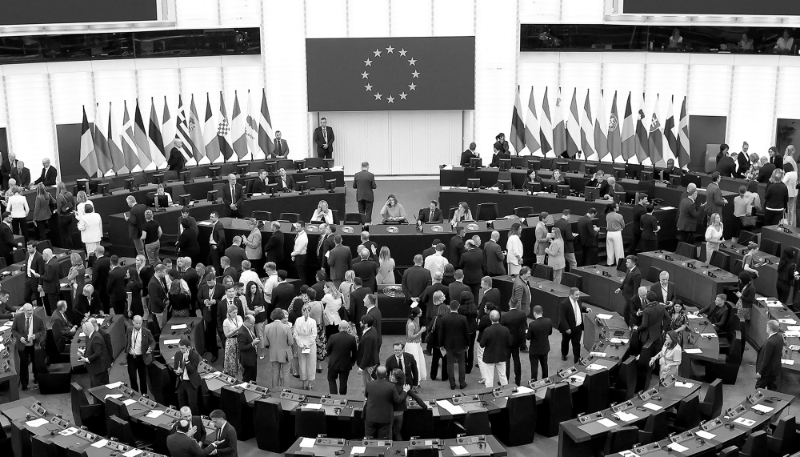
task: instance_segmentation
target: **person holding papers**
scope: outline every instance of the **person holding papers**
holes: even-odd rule
[[[669,330],[666,334],[664,344],[662,350],[650,359],[649,365],[652,366],[657,362],[659,363],[659,378],[662,380],[670,376],[677,376],[682,357],[682,349],[678,342],[678,337],[676,332]]]

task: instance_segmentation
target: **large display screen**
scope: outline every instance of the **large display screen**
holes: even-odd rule
[[[679,15],[748,16],[752,15],[763,16],[800,16],[800,1],[792,0],[623,0],[623,14],[661,15]]]
[[[127,22],[154,21],[158,20],[158,0],[0,0],[0,26],[9,26],[76,23]]]

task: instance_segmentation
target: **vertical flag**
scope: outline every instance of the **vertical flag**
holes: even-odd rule
[[[258,131],[258,124],[256,116],[255,117],[250,90],[247,95],[248,101],[245,122],[245,132],[247,143],[247,147],[251,154],[251,160],[255,159],[255,153],[260,150],[257,143]]]
[[[670,100],[667,113],[667,117],[664,126],[664,134],[671,157],[677,157],[677,138],[675,132],[675,124],[673,103],[674,95]],[[667,157],[666,150],[664,156]]]
[[[171,114],[168,108],[167,96],[164,96],[164,106],[161,131],[164,145],[163,146],[165,154],[165,157],[168,157],[174,145],[177,131],[177,120],[171,116]]]
[[[134,140],[135,135],[134,130],[134,123],[133,118],[130,117],[128,108],[127,107],[127,100],[124,103],[123,126],[122,139],[122,148],[125,159],[126,167],[129,173],[132,173],[134,169],[139,163],[139,159],[137,155],[137,149]]]
[[[103,133],[103,124],[99,107],[99,103],[96,106],[94,128],[94,138],[95,146],[94,150],[97,157],[97,163],[99,172],[98,175],[100,177],[104,176],[108,171],[112,169],[112,163],[110,153],[108,147],[108,142],[105,133]]]
[[[239,160],[241,160],[248,154],[247,141],[247,137],[245,131],[245,115],[241,112],[237,92],[235,92],[234,106],[233,108],[231,130],[231,136],[233,143],[233,148]]]
[[[152,163],[150,148],[147,135],[145,130],[138,99],[135,111],[134,124],[134,134],[133,138],[139,157],[139,164],[142,170],[143,170]]]
[[[181,95],[179,93],[178,106],[178,110],[176,130],[176,137],[182,140],[183,146],[180,150],[186,160],[189,160],[193,155],[192,151],[196,147],[192,138],[189,132],[185,110],[182,101]]]
[[[607,157],[609,151],[608,146],[608,123],[606,120],[606,112],[604,102],[604,95],[601,89],[601,94],[598,107],[595,113],[594,132],[594,139],[595,149],[598,155],[598,160],[602,160],[606,155]]]
[[[645,106],[644,93],[639,110],[638,111],[638,120],[636,126],[636,155],[640,164],[649,157],[649,147],[647,135],[647,127],[644,125],[646,121],[644,111]]]
[[[578,112],[577,103],[577,89],[574,87],[573,96],[570,105],[568,116],[568,120],[566,124],[567,132],[567,153],[570,158],[574,158],[580,151],[581,139],[580,115]]]
[[[204,134],[205,155],[209,158],[210,163],[214,163],[220,156],[220,152],[218,132],[218,126],[215,122],[211,108],[209,95],[207,92],[207,99]]]
[[[653,110],[649,131],[649,144],[650,156],[652,163],[654,166],[663,159],[663,136],[661,130],[661,125],[658,118],[658,94],[656,100]]]
[[[265,89],[262,89],[262,99],[260,116],[259,120],[258,143],[261,150],[265,157],[269,157],[274,151],[274,133],[271,125],[271,121],[266,98]]]
[[[205,142],[200,120],[194,100],[194,96],[193,94],[190,103],[190,111],[188,123],[188,131],[191,147],[192,145],[192,154],[197,164],[205,155]]]
[[[90,177],[95,175],[98,171],[97,158],[94,151],[95,147],[91,127],[90,129],[84,105],[83,110],[82,130],[80,154],[80,161],[81,165]]]
[[[631,93],[630,90],[626,104],[625,115],[622,126],[621,136],[622,148],[621,146],[622,158],[626,163],[636,152],[635,123],[633,117],[631,105]]]
[[[581,150],[583,151],[584,159],[588,159],[589,156],[593,155],[595,151],[594,138],[594,129],[590,104],[589,91],[587,91],[582,118],[581,119],[581,135],[580,133],[581,141]]]
[[[556,103],[553,114],[553,149],[556,157],[560,157],[567,149],[567,144],[565,124],[563,114],[561,89],[559,87],[558,91]]]
[[[540,127],[536,110],[534,94],[534,88],[531,87],[528,106],[528,111],[526,115],[525,132],[525,142],[530,154],[532,155],[537,151],[541,149],[539,138]]]
[[[551,121],[551,115],[549,106],[548,89],[546,86],[542,107],[542,115],[540,121],[540,140],[543,156],[553,149],[553,131]]]
[[[113,114],[113,110],[111,102],[109,104],[109,114],[107,136],[108,144],[114,172],[118,173],[125,168],[125,157],[121,148],[122,140],[119,125],[115,121]]]
[[[220,92],[220,118],[218,127],[219,147],[225,161],[229,160],[232,157],[233,153],[230,124],[228,120],[224,98],[222,90]]]
[[[516,90],[510,133],[510,139],[515,149],[517,157],[525,146],[525,140],[524,135],[525,129],[522,117],[519,85]]]
[[[690,160],[689,122],[689,119],[686,110],[686,97],[684,97],[681,108],[678,134],[677,153],[678,163],[680,167],[684,167],[688,165]]]
[[[155,108],[153,99],[151,96],[151,110],[149,124],[149,133],[151,157],[157,169],[160,166],[166,162],[164,151],[164,147],[163,140],[160,129],[160,125]]]
[[[612,103],[608,124],[607,149],[611,153],[612,163],[622,156],[621,124],[618,117],[617,102],[617,91],[615,91]]]

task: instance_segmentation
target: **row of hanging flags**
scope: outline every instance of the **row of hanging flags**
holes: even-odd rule
[[[126,100],[124,104],[122,124],[117,123],[110,102],[107,119],[102,119],[99,105],[95,107],[95,121],[92,126],[88,123],[85,105],[83,111],[80,163],[89,176],[104,176],[113,172],[117,174],[144,170],[152,165],[157,169],[164,169],[171,151],[176,146],[175,138],[183,140],[179,149],[187,162],[193,160],[196,165],[206,158],[209,163],[221,161],[266,158],[274,151],[274,136],[265,92],[262,88],[260,112],[254,112],[249,90],[247,96],[247,111],[241,111],[238,93],[235,93],[232,115],[229,121],[223,93],[220,92],[219,112],[215,118],[208,92],[204,120],[199,117],[193,94],[189,106],[185,106],[179,94],[177,113],[171,113],[165,95],[163,114],[160,120],[152,99],[149,121],[143,118],[138,99],[131,117]]]
[[[649,123],[644,114],[645,103],[643,94],[640,108],[635,112],[632,108],[631,91],[628,95],[624,116],[620,122],[617,105],[617,92],[615,91],[610,112],[606,111],[601,90],[600,103],[596,110],[597,115],[593,118],[588,90],[582,111],[578,109],[577,90],[574,88],[566,119],[563,112],[561,89],[558,89],[555,109],[551,111],[546,87],[539,112],[532,87],[524,122],[520,98],[520,90],[517,86],[509,141],[519,153],[527,148],[529,153],[546,156],[551,152],[557,157],[564,156],[572,158],[582,152],[584,159],[602,160],[609,156],[612,162],[627,162],[634,157],[643,164],[648,158],[654,166],[674,156],[677,166],[684,167],[690,162],[689,121],[686,109],[686,96],[682,101],[677,125],[674,118],[673,97],[670,98],[665,124],[661,124],[658,117],[659,96],[657,96]]]

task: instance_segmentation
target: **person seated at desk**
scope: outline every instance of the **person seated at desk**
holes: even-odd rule
[[[625,192],[624,187],[616,183],[616,178],[612,176],[609,176],[606,182],[601,186],[600,191],[600,197],[611,201],[614,197],[616,192]]]
[[[278,190],[286,192],[290,191],[294,188],[295,182],[293,177],[287,174],[284,168],[280,168],[278,174],[274,179],[273,183],[277,184]]]
[[[467,202],[460,202],[454,213],[452,220],[450,222],[453,227],[457,226],[458,223],[464,221],[474,221],[471,211]]]
[[[438,208],[438,203],[436,200],[432,200],[429,205],[429,208],[420,210],[419,223],[443,223],[443,217],[441,209]]]
[[[4,289],[0,289],[0,319],[12,319],[18,310],[8,302],[10,293]]]
[[[537,171],[535,170],[530,170],[530,173],[526,176],[524,184],[524,188],[526,189],[530,186],[528,185],[535,183],[542,184],[542,179],[541,177],[537,175]]]
[[[254,180],[251,187],[251,191],[253,194],[262,193],[266,193],[268,189],[267,187],[268,183],[268,177],[267,173],[264,169],[260,169],[258,173],[258,178]]]
[[[489,166],[492,167],[499,167],[500,159],[509,159],[511,158],[510,154],[506,151],[502,151],[497,148],[497,143],[495,146],[491,162]]]
[[[775,53],[780,54],[787,54],[791,53],[794,45],[793,41],[793,37],[790,36],[788,29],[785,29],[782,36],[778,39],[773,49]]]
[[[30,170],[24,166],[24,162],[20,160],[16,164],[17,166],[10,171],[10,179],[14,179],[16,183],[23,187],[29,187],[31,180]],[[10,181],[9,183],[9,189],[11,186]]]
[[[380,211],[380,213],[383,218],[384,222],[407,222],[407,216],[402,204],[399,204],[396,198],[392,193],[388,197],[386,202]]]
[[[558,185],[562,185],[566,183],[564,177],[559,169],[556,169],[552,171],[552,176],[551,180],[552,180],[554,186]]]
[[[605,184],[605,174],[603,170],[599,170],[594,174],[593,178],[586,183],[586,187],[593,187],[598,188]]]
[[[332,211],[328,208],[328,204],[325,200],[321,200],[318,204],[318,208],[314,212],[311,217],[310,222],[315,223],[324,222],[330,225],[334,223],[333,219],[333,215]]]
[[[672,34],[669,39],[668,45],[668,49],[676,49],[684,47],[683,42],[683,38],[680,34],[679,28],[674,28]]]
[[[170,194],[165,192],[165,190],[163,184],[158,184],[156,198],[157,199],[161,196],[162,196],[166,195],[168,206],[171,206],[173,203],[172,198]]]
[[[469,146],[469,149],[465,150],[461,155],[460,166],[465,167],[470,166],[470,159],[475,158],[479,158],[479,155],[475,151],[476,147],[476,143],[472,142]]]
[[[742,33],[741,39],[737,44],[740,51],[754,51],[753,39],[748,37],[747,33]]]
[[[712,304],[698,311],[698,314],[702,314],[706,315],[708,320],[713,326],[716,332],[718,333],[726,329],[728,320],[730,315],[730,310],[726,304],[726,294],[718,294]]]

